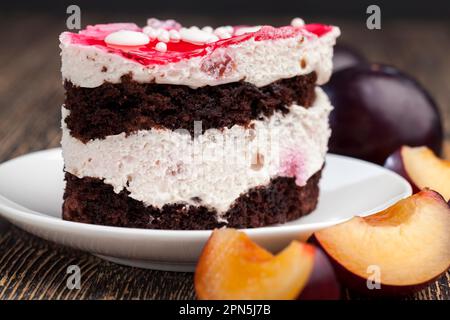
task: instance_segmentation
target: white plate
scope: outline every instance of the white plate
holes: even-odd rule
[[[61,220],[61,207],[64,184],[63,179],[63,162],[60,149],[53,149],[33,153],[14,159],[0,165],[0,215],[21,228],[40,237],[54,242],[90,252],[103,258],[121,264],[154,269],[178,271],[192,271],[204,244],[210,235],[210,231],[151,230],[113,227],[92,225],[65,221]],[[328,154],[320,186],[321,192],[318,208],[312,213],[305,217],[284,225],[244,230],[248,235],[258,243],[275,252],[287,245],[293,239],[304,239],[317,230],[346,220],[355,215],[367,215],[380,210],[411,194],[411,188],[408,182],[396,174],[376,165],[352,158]]]

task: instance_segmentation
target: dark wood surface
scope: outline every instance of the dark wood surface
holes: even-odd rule
[[[195,299],[192,274],[155,271],[124,267],[103,261],[91,255],[47,242],[26,233],[0,219],[0,299]],[[59,32],[64,29],[64,15],[60,19],[43,16],[0,16],[0,37],[4,40],[0,52],[0,162],[33,151],[58,146],[60,139],[60,106],[63,100],[63,94],[59,72],[60,63],[57,37]],[[368,31],[362,22],[334,21],[342,27],[343,35],[342,40],[357,47],[372,60],[395,65],[416,77],[428,88],[439,104],[445,123],[447,140],[450,136],[450,60],[447,55],[450,50],[450,28],[447,22],[400,21],[383,25],[382,31]],[[450,272],[437,281],[408,299],[450,299]],[[80,266],[82,274],[81,290],[70,290],[66,288],[67,267],[74,264]],[[344,297],[348,299],[359,299],[356,295],[344,289]],[[446,153],[450,155],[448,144]]]

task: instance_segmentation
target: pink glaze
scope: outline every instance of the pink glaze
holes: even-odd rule
[[[154,49],[159,40],[154,39],[148,44],[144,46],[134,47],[114,47],[106,44],[104,40],[108,34],[121,30],[142,31],[142,29],[135,24],[131,23],[114,23],[110,24],[101,24],[88,27],[78,33],[65,32],[62,39],[68,39],[68,43],[87,46],[95,46],[108,52],[117,54],[146,66],[154,64],[160,65],[175,62],[182,60],[205,55],[219,48],[237,44],[252,38],[256,41],[283,39],[294,37],[301,35],[308,37],[315,35],[319,37],[333,30],[331,26],[319,24],[309,24],[302,27],[296,27],[288,26],[277,28],[266,26],[255,32],[247,33],[239,36],[235,35],[228,39],[220,40],[213,43],[198,45],[182,41],[176,42],[167,42],[167,52],[160,52]],[[179,29],[179,25],[175,24],[173,29]],[[235,32],[242,26],[233,28]],[[164,29],[171,30],[166,25]]]
[[[281,159],[280,172],[280,176],[289,177],[295,177],[297,181],[295,181],[298,186],[302,186],[306,184],[305,174],[305,160],[303,154],[298,150],[291,149],[284,151]]]

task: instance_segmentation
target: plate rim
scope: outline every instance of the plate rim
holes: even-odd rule
[[[60,227],[72,232],[90,232],[94,231],[100,235],[100,233],[118,236],[128,236],[131,234],[141,237],[155,237],[169,239],[184,237],[188,237],[193,240],[201,240],[209,236],[212,230],[178,230],[156,229],[146,229],[96,225],[63,220],[60,218],[53,217],[27,208],[15,202],[0,194],[0,215],[7,220],[14,219],[13,215],[24,219],[28,219],[27,223],[33,225],[39,224],[40,225],[44,224],[48,227]],[[323,222],[289,225],[280,225],[239,229],[251,236],[255,236],[280,232],[306,232],[310,229],[317,229],[344,222],[351,218],[342,218]],[[351,157],[329,153],[325,156],[328,157],[361,163],[383,171],[398,181],[404,187],[405,191],[399,195],[382,204],[386,208],[398,201],[412,195],[412,188],[408,181],[396,173],[379,165],[363,160]],[[48,157],[63,153],[61,148],[51,148],[32,152],[10,159],[0,164],[0,169],[11,164],[12,162],[22,160],[26,158],[38,156],[44,154]],[[369,215],[382,210],[377,207],[364,213],[364,215]],[[26,209],[22,211],[9,205],[4,202],[9,202],[19,207]]]

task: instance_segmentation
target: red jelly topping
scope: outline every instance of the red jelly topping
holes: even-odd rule
[[[331,26],[319,24],[309,24],[302,27],[296,27],[288,26],[277,28],[269,26],[265,26],[256,32],[252,32],[211,43],[199,45],[183,41],[175,42],[167,42],[167,52],[160,52],[155,49],[158,40],[154,39],[148,44],[144,46],[134,47],[119,47],[106,44],[104,40],[108,34],[121,30],[142,31],[142,29],[135,24],[131,23],[114,23],[110,24],[101,24],[88,27],[78,33],[72,33],[66,32],[64,35],[69,37],[70,43],[89,46],[95,46],[103,49],[108,52],[117,54],[146,66],[154,64],[165,64],[195,57],[202,56],[214,51],[215,49],[240,43],[253,37],[255,41],[259,41],[292,38],[301,34],[308,37],[312,34],[320,37],[332,30]],[[235,31],[239,29],[239,27],[235,27]]]
[[[305,29],[311,33],[312,33],[320,37],[325,34],[331,31],[332,29],[332,27],[327,25],[319,24],[308,24],[304,26]]]

